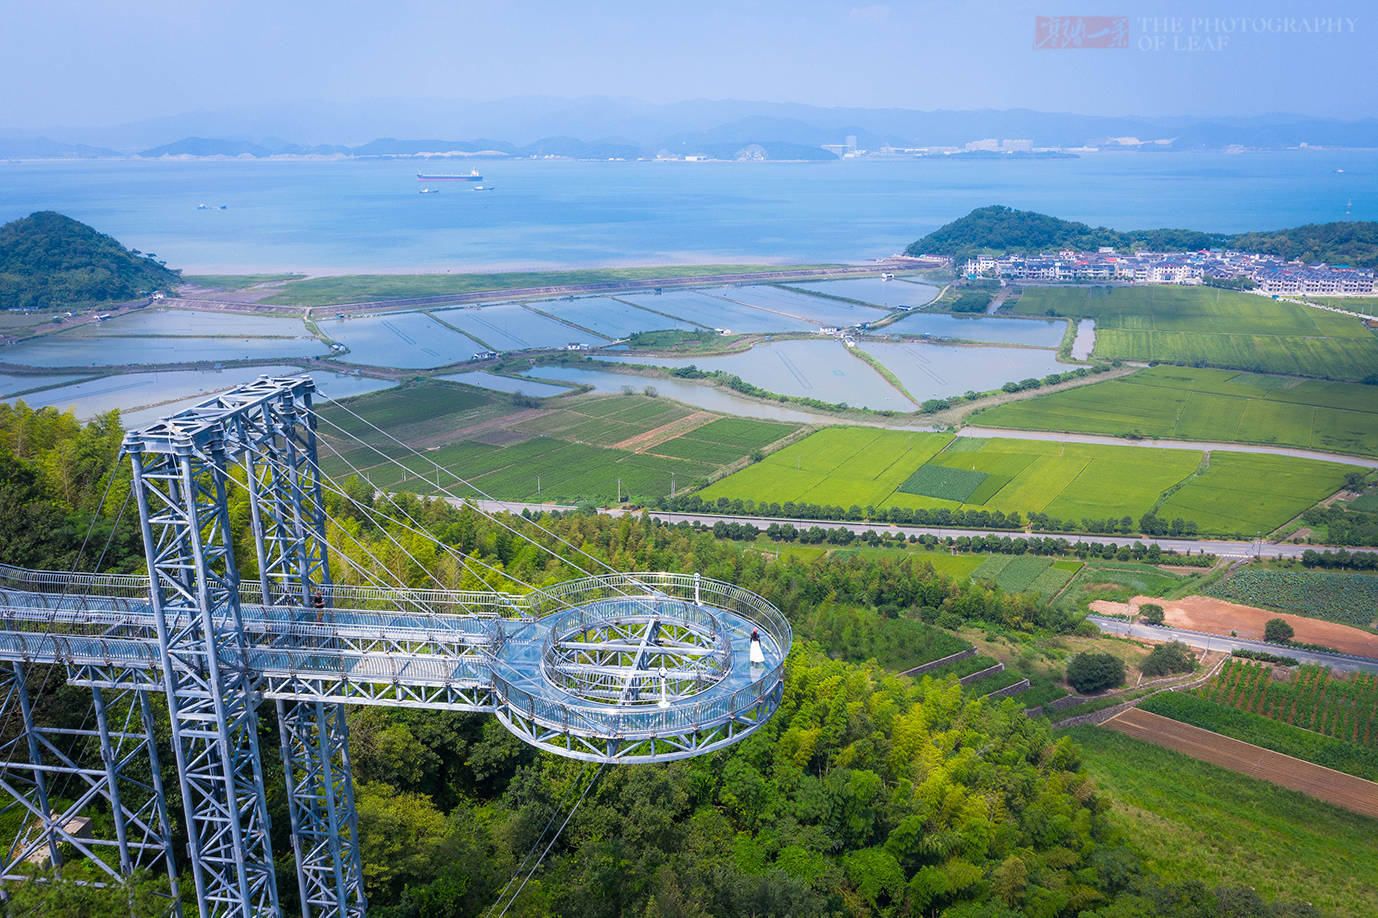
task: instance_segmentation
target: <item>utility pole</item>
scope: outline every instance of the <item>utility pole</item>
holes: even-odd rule
[[[621,495],[621,480],[620,476],[617,480],[617,502],[620,506],[622,500]]]
[[[537,480],[538,501],[540,500],[542,491],[541,490],[541,479],[539,474],[536,476]]]
[[[671,477],[671,484],[670,495],[672,499],[676,496],[675,474],[672,470]]]

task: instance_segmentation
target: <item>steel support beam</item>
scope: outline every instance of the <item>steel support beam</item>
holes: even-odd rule
[[[18,813],[21,829],[4,856],[0,879],[20,881],[49,868],[59,871],[70,856],[87,861],[101,878],[79,882],[112,883],[126,880],[137,870],[164,868],[169,878],[169,893],[163,915],[181,915],[178,883],[149,700],[142,690],[118,691],[109,696],[97,688],[92,694],[94,730],[45,727],[34,723],[24,666],[16,664],[3,670],[0,692],[6,700],[0,716],[14,712],[20,715],[19,730],[0,747],[0,787]],[[60,809],[55,804],[59,794],[63,802]]]
[[[197,904],[203,918],[278,918],[279,908],[258,739],[257,696],[246,662],[246,647],[239,603],[239,582],[229,525],[226,491],[227,466],[222,429],[213,426],[196,436],[174,436],[147,442],[133,434],[125,446],[131,456],[151,586],[150,595],[163,662],[163,675],[184,808]]]
[[[362,869],[358,843],[358,830],[347,744],[348,734],[343,705],[320,702],[278,700],[277,706],[282,752],[288,791],[288,802],[303,918],[362,918],[365,912]]]

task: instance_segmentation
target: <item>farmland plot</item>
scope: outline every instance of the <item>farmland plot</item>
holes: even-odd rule
[[[1356,318],[1277,301],[1258,295],[1206,288],[1155,285],[1138,287],[1028,288],[1013,309],[1024,315],[1059,315],[1095,318],[1097,325],[1095,356],[1191,364],[1197,363],[1255,371],[1354,380],[1365,378],[1378,363],[1378,338]]]

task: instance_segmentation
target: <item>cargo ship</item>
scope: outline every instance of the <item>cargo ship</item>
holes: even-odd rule
[[[458,181],[479,182],[483,181],[483,177],[476,169],[467,174],[431,174],[417,173],[417,181]]]

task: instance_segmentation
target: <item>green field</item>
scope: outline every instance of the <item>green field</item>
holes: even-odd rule
[[[1165,500],[1156,513],[1164,520],[1178,518],[1196,520],[1204,530],[1250,537],[1272,531],[1306,508],[1337,491],[1352,468],[1335,463],[1280,456],[1216,451],[1210,455],[1208,467]]]
[[[260,284],[274,282],[282,282],[302,278],[301,274],[246,274],[242,275],[183,275],[182,282],[208,287],[230,290],[243,289]]]
[[[1065,731],[1079,744],[1087,773],[1104,793],[1116,827],[1170,879],[1253,887],[1264,897],[1305,901],[1331,913],[1349,916],[1371,915],[1378,896],[1378,822],[1291,791],[1099,727],[1080,727]]]
[[[347,408],[326,403],[318,411],[320,436],[323,442],[320,452],[323,464],[333,474],[344,467],[335,454],[343,454],[348,461],[361,466],[373,465],[381,460],[378,449],[392,456],[398,451],[389,436],[410,444],[426,444],[437,438],[448,438],[456,431],[476,422],[511,410],[509,400],[485,390],[437,381],[426,381],[397,387],[349,399]]]
[[[1205,470],[1199,451],[1018,440],[962,438],[864,428],[834,427],[817,432],[708,487],[703,498],[751,499],[760,502],[800,502],[844,507],[961,507],[1023,513],[1041,512],[1062,520],[1138,518],[1159,504],[1165,492],[1179,485],[1158,510],[1160,518],[1194,520],[1202,532],[1248,535],[1275,529],[1341,486],[1346,468],[1337,464],[1282,457],[1216,453]]]
[[[1358,627],[1373,627],[1378,613],[1378,576],[1372,574],[1326,571],[1262,569],[1249,566],[1209,588],[1209,594],[1238,603],[1327,620]]]
[[[441,487],[460,497],[484,493],[503,500],[613,501],[620,492],[623,497],[652,498],[696,486],[719,469],[796,430],[794,425],[722,417],[659,444],[644,440],[658,429],[686,418],[695,411],[672,401],[640,395],[586,395],[538,412],[521,412],[510,397],[456,384],[428,381],[351,399],[348,408],[364,419],[360,421],[338,406],[324,406],[321,423],[323,467],[331,476],[342,477],[357,470],[378,488],[441,494]],[[420,457],[390,441],[387,433],[422,452]],[[473,484],[475,491],[456,482],[456,476]],[[437,472],[434,462],[453,475]],[[370,422],[388,433],[372,431]]]
[[[736,461],[746,454],[761,449],[799,429],[795,425],[733,417],[724,417],[652,447],[650,451],[656,454],[722,465]]]
[[[1050,598],[1067,585],[1082,565],[1078,560],[1056,560],[1039,556],[991,555],[969,575],[974,579],[984,579],[1009,592],[1027,592],[1036,594],[1046,600]]]
[[[1352,380],[1369,377],[1378,365],[1378,339],[1359,319],[1248,294],[1210,288],[1156,285],[1132,287],[1027,287],[1012,310],[1019,314],[1095,318],[1097,325],[1095,357],[1207,365],[1253,371]]]
[[[709,264],[576,270],[454,274],[349,275],[311,278],[287,282],[281,293],[262,301],[266,303],[312,306],[416,297],[592,283],[627,283],[630,287],[640,281],[660,278],[761,272],[782,270],[779,265],[717,265]],[[816,266],[801,265],[789,267],[803,271]]]
[[[1126,376],[992,407],[974,415],[971,422],[992,427],[1211,441],[1274,444],[1378,457],[1378,387],[1241,373],[1225,370],[1156,366]]]
[[[1139,705],[1144,710],[1300,759],[1373,781],[1378,781],[1378,746],[1337,739],[1184,692],[1164,692],[1147,699]]]
[[[1081,609],[1090,601],[1100,599],[1124,602],[1137,595],[1163,596],[1195,581],[1195,575],[1174,573],[1143,563],[1099,560],[1090,560],[1078,571],[1059,600]]]

